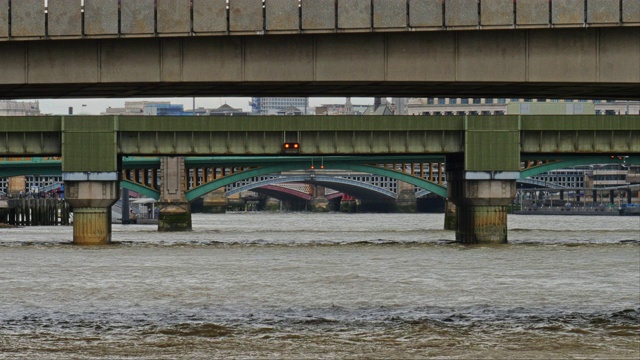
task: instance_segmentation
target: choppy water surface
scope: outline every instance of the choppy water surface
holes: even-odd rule
[[[70,245],[71,227],[43,227],[0,229],[0,359],[64,359],[285,358],[568,358],[640,358],[640,217],[509,216],[509,244],[501,246],[464,246],[451,243],[455,234],[442,230],[443,215],[361,214],[293,214],[243,213],[219,215],[193,215],[194,231],[187,233],[157,233],[152,225],[114,225],[114,245],[103,247],[79,247]]]

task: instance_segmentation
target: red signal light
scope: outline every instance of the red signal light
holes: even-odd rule
[[[291,154],[295,154],[299,153],[300,148],[300,144],[296,142],[285,142],[283,145],[283,149],[284,153]]]

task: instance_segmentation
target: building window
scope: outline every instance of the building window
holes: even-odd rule
[[[485,100],[485,104],[492,104],[494,103],[494,99],[492,98],[486,98]]]
[[[479,98],[473,98],[473,104],[481,104],[481,99]]]
[[[457,98],[450,98],[449,100],[449,104],[457,104]]]
[[[445,105],[445,100],[447,99],[443,98],[438,98],[438,104],[441,105]]]
[[[461,98],[461,104],[469,104],[469,99],[467,98]]]

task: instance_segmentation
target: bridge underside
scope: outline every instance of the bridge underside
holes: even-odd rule
[[[640,85],[636,83],[632,84],[582,83],[565,83],[542,82],[537,83],[515,82],[453,82],[431,81],[417,82],[359,81],[331,82],[272,82],[158,82],[55,84],[38,84],[0,85],[0,98],[15,99],[50,98],[89,98],[186,97],[254,96],[258,94],[263,96],[286,97],[333,97],[348,96],[361,97],[376,96],[409,97],[486,97],[509,98],[516,94],[521,97],[530,98],[622,99],[640,99]]]
[[[424,97],[428,96],[566,98],[599,99],[640,99],[640,67],[636,61],[640,56],[640,27],[582,29],[494,30],[473,31],[255,36],[97,39],[42,41],[22,41],[0,42],[0,98],[68,98],[234,96],[377,96]]]

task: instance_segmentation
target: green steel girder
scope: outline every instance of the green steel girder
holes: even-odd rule
[[[520,178],[522,179],[557,169],[561,169],[568,168],[572,166],[598,164],[640,164],[640,156],[629,156],[623,160],[615,156],[612,159],[611,156],[564,156],[557,159],[558,161],[551,162],[525,169],[520,171]]]
[[[7,161],[0,162],[0,178],[28,175],[56,175],[61,173],[61,160],[44,160],[39,162],[27,161]]]
[[[217,189],[235,182],[258,176],[294,170],[298,170],[309,169],[310,162],[290,162],[253,169],[230,175],[210,182],[195,188],[185,193],[188,202],[194,199]],[[373,166],[327,162],[324,161],[325,169],[331,169],[348,170],[379,175],[388,177],[403,181],[425,189],[443,197],[447,197],[447,191],[446,187],[433,183],[423,179],[395,171]]]
[[[442,155],[465,152],[467,171],[514,171],[517,164],[516,152],[547,155],[574,154],[602,155],[612,152],[630,154],[640,154],[640,116],[562,115],[502,116],[350,116],[234,117],[232,121],[226,118],[192,117],[108,116],[72,116],[6,117],[0,118],[0,156],[36,156],[65,154],[63,164],[64,171],[116,171],[117,155],[200,155],[207,156],[211,154],[277,156],[281,154],[283,141],[300,141],[301,153],[319,156],[361,154],[359,155],[422,154]]]
[[[160,157],[140,157],[126,156],[122,158],[122,169],[160,169]]]
[[[445,157],[440,155],[402,155],[390,156],[380,155],[376,156],[372,155],[354,156],[315,156],[293,155],[285,156],[223,156],[201,157],[185,157],[185,164],[187,168],[206,167],[210,167],[222,165],[245,166],[268,166],[285,162],[305,162],[309,164],[313,161],[317,162],[322,160],[334,163],[341,162],[345,163],[364,164],[378,163],[381,164],[392,163],[396,164],[401,163],[415,163],[438,162],[444,162]]]
[[[154,199],[159,201],[160,196],[160,192],[151,188],[142,185],[128,180],[121,180],[120,183],[121,187],[138,193]]]

